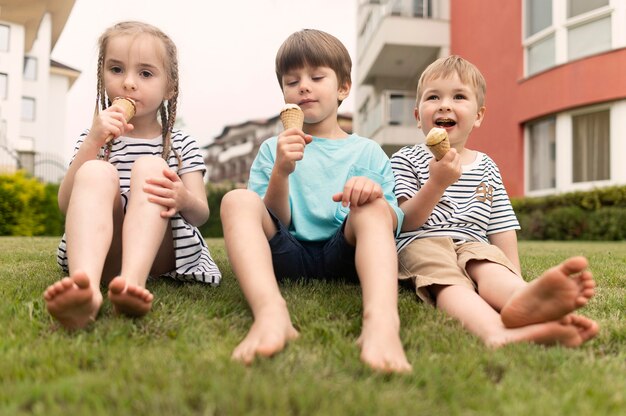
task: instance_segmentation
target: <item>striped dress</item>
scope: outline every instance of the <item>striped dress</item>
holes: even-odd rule
[[[415,230],[402,232],[397,239],[397,248],[399,252],[415,239],[431,237],[449,237],[457,240],[489,243],[488,235],[520,228],[502,181],[500,173],[494,161],[485,154],[478,152],[473,164],[463,166],[463,171],[459,180],[447,188],[425,224]],[[392,156],[391,163],[396,182],[395,189],[396,197],[408,199],[415,195],[429,178],[429,163],[433,156],[423,143],[418,145],[404,147]]]
[[[207,246],[197,227],[190,224],[178,213],[170,219],[173,237],[176,261],[176,269],[164,274],[176,280],[187,281],[197,281],[217,285],[221,279],[221,274],[210,254]],[[130,176],[132,164],[140,157],[151,155],[161,157],[162,151],[162,136],[152,139],[143,139],[120,137],[113,141],[109,161],[117,168],[120,181],[120,190],[125,211],[130,190]],[[172,133],[172,147],[180,156],[183,161],[179,170],[177,158],[172,153],[168,161],[168,166],[180,176],[190,172],[198,171],[205,172],[206,168],[195,139],[177,130]],[[66,252],[66,240],[64,235],[58,248],[57,255],[57,261],[64,271],[68,272],[68,262]],[[88,132],[86,131],[79,138],[75,147],[73,159]],[[104,156],[104,149],[101,149],[100,157]]]

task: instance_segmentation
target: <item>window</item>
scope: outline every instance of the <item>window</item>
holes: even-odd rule
[[[8,75],[5,73],[0,73],[0,99],[4,100],[5,99],[7,98],[8,92]]]
[[[573,27],[568,30],[568,60],[572,60],[598,53],[606,51],[611,49],[611,44],[612,40],[611,33],[611,17],[609,16]]]
[[[36,80],[37,78],[37,59],[33,57],[25,57],[24,60],[24,64],[23,75],[25,80]]]
[[[576,115],[572,116],[572,136],[573,157],[572,164],[573,182],[586,182],[604,180],[610,179],[610,110],[603,110],[590,113]]]
[[[528,169],[529,175],[528,180],[529,191],[556,188],[556,117],[551,118],[528,124],[529,140],[529,165]]]
[[[22,97],[22,120],[27,121],[35,121],[35,116],[36,102],[34,98],[26,97]]]
[[[5,25],[0,24],[0,51],[8,51],[9,49],[10,33],[10,27]]]
[[[526,54],[526,75],[532,75],[559,64],[609,50],[615,46],[612,38],[612,14],[617,13],[616,18],[624,14],[624,10],[613,6],[609,0],[524,0],[524,43]],[[619,45],[620,39],[615,44]]]
[[[594,10],[609,5],[609,0],[568,0],[568,8],[567,17],[571,18]]]
[[[389,117],[388,121],[390,125],[413,125],[415,119],[414,118],[415,96],[399,93],[389,93],[389,105],[388,109],[389,113]]]
[[[541,0],[526,0],[526,37],[529,37],[552,25],[552,6],[551,1]]]
[[[413,0],[413,17],[421,17],[425,18],[432,17],[432,0]]]

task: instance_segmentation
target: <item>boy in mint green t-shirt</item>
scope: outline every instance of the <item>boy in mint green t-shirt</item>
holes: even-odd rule
[[[399,337],[400,324],[397,308],[397,259],[394,234],[400,229],[403,216],[393,193],[394,179],[388,158],[376,142],[343,131],[337,121],[338,106],[349,95],[351,62],[347,49],[334,37],[318,30],[302,30],[291,35],[279,49],[276,59],[276,73],[286,103],[297,104],[304,111],[304,128],[288,128],[278,136],[266,140],[261,146],[250,172],[249,190],[233,190],[224,197],[221,209],[225,240],[230,262],[254,316],[254,322],[248,334],[233,352],[233,358],[250,364],[257,355],[270,356],[282,350],[286,343],[299,335],[293,326],[286,303],[280,292],[277,279],[290,278],[320,278],[359,279],[363,294],[363,326],[359,340],[362,361],[374,369],[382,371],[403,372],[411,370]]]

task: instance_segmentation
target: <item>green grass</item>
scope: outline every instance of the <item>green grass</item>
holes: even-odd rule
[[[587,254],[599,286],[596,295],[582,313],[599,321],[602,330],[596,339],[578,349],[546,348],[534,345],[512,345],[493,352],[463,330],[459,324],[417,301],[411,290],[401,287],[399,303],[403,341],[414,370],[409,376],[375,374],[360,362],[355,342],[361,328],[361,302],[359,286],[324,282],[288,283],[282,287],[295,323],[302,336],[274,358],[259,360],[248,368],[230,360],[230,354],[251,325],[251,315],[228,265],[222,240],[208,240],[209,246],[225,277],[219,288],[156,279],[148,284],[156,297],[152,313],[138,321],[114,316],[107,301],[95,325],[72,335],[57,327],[45,310],[41,292],[63,275],[55,263],[56,238],[0,238],[0,415],[124,415],[394,415],[415,414],[444,415],[618,415],[626,413],[626,243],[520,243],[524,276],[531,277],[572,254]]]

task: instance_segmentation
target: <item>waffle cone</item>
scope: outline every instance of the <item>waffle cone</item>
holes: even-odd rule
[[[123,109],[125,119],[127,122],[134,117],[136,109],[135,103],[132,99],[124,97],[116,97],[112,102],[112,104],[117,106]]]
[[[298,106],[283,109],[280,114],[280,118],[285,130],[290,128],[294,128],[302,129],[304,120],[304,113]]]
[[[433,128],[428,134],[426,138],[426,144],[437,160],[441,160],[450,149],[450,144],[447,133],[445,129],[439,128]]]

